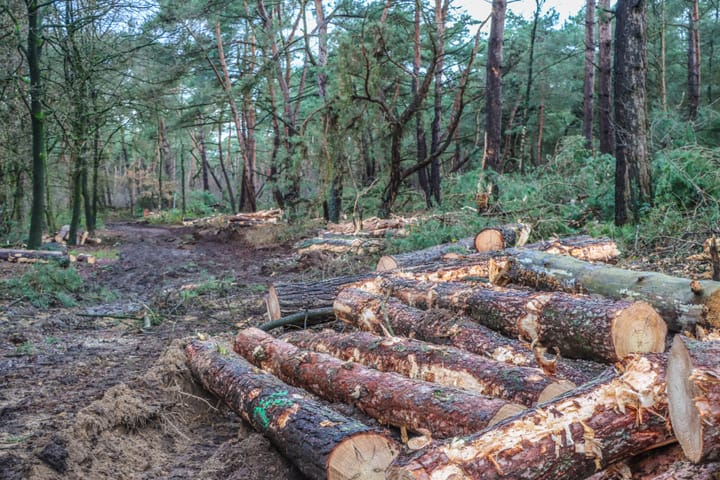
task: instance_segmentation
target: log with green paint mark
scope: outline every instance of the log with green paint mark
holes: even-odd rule
[[[215,342],[194,340],[185,347],[193,374],[205,388],[217,396],[258,431],[262,433],[295,465],[310,479],[331,479],[338,480],[351,478],[384,479],[384,471],[396,456],[399,450],[396,444],[384,434],[374,430],[359,422],[340,414],[320,403],[303,390],[286,385],[275,377],[256,368],[234,353],[225,355],[221,352],[231,352],[231,347]]]

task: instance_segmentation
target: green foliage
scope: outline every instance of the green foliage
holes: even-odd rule
[[[654,164],[655,182],[655,197],[658,205],[667,204],[674,205],[684,210],[688,210],[710,206],[717,208],[720,197],[720,149],[711,149],[699,147],[683,147],[674,150],[662,151],[656,156]]]
[[[184,303],[200,296],[211,294],[219,296],[228,294],[233,284],[234,279],[230,277],[217,278],[213,275],[207,275],[204,279],[188,288],[180,291],[180,296]]]
[[[106,300],[114,298],[114,294],[107,290],[90,288],[76,270],[72,267],[64,268],[54,263],[35,264],[22,275],[6,279],[0,281],[0,296],[9,299],[26,301],[39,308],[45,308],[59,306],[68,307],[77,306],[81,301]]]
[[[186,209],[186,215],[190,217],[202,217],[211,215],[215,212],[218,204],[218,201],[211,192],[201,190],[196,190],[188,192],[188,199]]]

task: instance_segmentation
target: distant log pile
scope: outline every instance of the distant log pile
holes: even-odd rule
[[[4,249],[0,249],[0,260],[17,263],[43,263],[56,262],[62,265],[66,265],[70,263],[70,259],[67,253],[59,251],[34,250],[16,249]]]
[[[642,458],[652,458],[652,450],[679,441],[682,449],[660,461],[651,478],[674,478],[672,471],[708,479],[720,468],[695,465],[720,460],[720,341],[701,341],[677,335],[670,353],[665,352],[667,324],[698,305],[703,306],[702,324],[711,326],[716,285],[634,272],[596,262],[613,262],[619,254],[612,241],[573,237],[516,247],[481,253],[455,252],[442,246],[415,253],[420,262],[398,254],[391,259],[404,266],[316,282],[272,285],[266,301],[272,323],[266,330],[297,323],[298,318],[344,322],[351,332],[292,330],[278,338],[253,327],[238,332],[232,352],[227,348],[188,346],[192,363],[203,350],[203,364],[192,368],[199,380],[269,438],[293,462],[322,475],[321,467],[346,440],[342,435],[324,433],[325,420],[301,426],[322,449],[315,453],[287,452],[297,433],[268,425],[293,425],[309,392],[330,402],[347,403],[390,429],[382,432],[355,426],[348,431],[368,436],[369,444],[359,443],[361,452],[340,468],[353,478],[424,479],[586,479],[632,478]],[[233,390],[253,375],[292,386],[293,400],[265,424],[252,417],[254,395]],[[237,376],[229,376],[216,362],[238,362]],[[612,286],[593,295],[589,279]],[[576,264],[597,272],[598,278],[588,277]],[[471,250],[475,237],[456,246]],[[252,392],[263,395],[266,388],[248,386]],[[360,467],[367,455],[375,466]],[[377,477],[362,476],[374,467]],[[248,369],[246,361],[261,370]]]
[[[253,227],[277,224],[281,221],[283,213],[282,209],[271,209],[269,210],[262,210],[255,212],[243,212],[230,215],[221,214],[190,220],[184,220],[182,224],[186,226],[209,227],[222,228],[231,225],[238,227]]]
[[[375,217],[371,217],[366,219],[353,222],[341,223],[329,223],[323,233],[327,233],[344,235],[365,236],[380,238],[388,236],[403,236],[407,235],[407,228],[419,222],[419,218],[411,218],[395,217],[388,219],[382,219]]]

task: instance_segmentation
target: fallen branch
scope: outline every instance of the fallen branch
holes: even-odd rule
[[[311,325],[315,325],[328,322],[335,320],[333,307],[326,307],[310,310],[306,310],[271,321],[263,324],[258,327],[260,330],[269,331],[281,327],[293,325],[302,325],[304,328]]]

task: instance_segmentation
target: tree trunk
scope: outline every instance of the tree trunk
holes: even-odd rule
[[[611,96],[612,86],[611,78],[612,74],[612,13],[610,5],[610,0],[598,0],[599,12],[599,26],[598,30],[599,44],[598,98],[598,110],[600,154],[614,154],[614,143],[612,127],[612,100]]]
[[[523,407],[506,401],[473,394],[462,390],[410,379],[394,373],[385,373],[350,362],[345,362],[325,354],[306,351],[276,339],[260,330],[251,328],[239,331],[235,343],[235,351],[252,363],[294,386],[301,387],[329,401],[347,403],[384,424],[403,427],[415,432],[429,431],[433,437],[440,438],[467,434],[482,429],[524,409]]]
[[[598,379],[493,427],[464,438],[439,442],[409,458],[398,459],[388,472],[388,480],[435,479],[482,479],[487,480],[510,478],[527,480],[544,479],[580,479],[605,466],[665,443],[673,437],[667,423],[667,401],[665,391],[665,357],[660,355],[628,356],[617,373],[609,372]]]
[[[585,71],[584,80],[583,135],[586,141],[585,145],[588,150],[592,150],[594,109],[595,63],[595,4],[596,0],[586,0],[585,19]]]
[[[678,334],[674,339],[668,362],[667,384],[670,419],[676,436],[686,456],[693,462],[697,463],[720,460],[720,380],[720,341],[697,341]]]
[[[230,206],[232,212],[236,212],[238,211],[233,190],[232,183],[228,174],[223,156],[222,145],[222,123],[221,120],[218,124],[218,159],[222,174],[225,181],[225,185],[227,189]],[[228,159],[230,157],[229,141],[228,143]]]
[[[421,14],[423,6],[420,2],[416,2],[415,8],[413,46],[414,50],[413,77],[411,83],[413,95],[417,96],[419,92],[419,79],[421,67]],[[415,137],[417,152],[417,163],[420,164],[427,158],[427,144],[425,131],[423,123],[423,112],[421,108],[416,114],[416,120]],[[432,198],[428,175],[427,167],[423,165],[418,171],[418,181],[425,198],[426,206],[428,209],[432,208]]]
[[[41,31],[40,10],[43,5],[39,5],[37,0],[26,0],[28,26],[26,55],[30,77],[30,110],[32,137],[32,168],[33,174],[32,181],[33,189],[30,224],[28,242],[28,248],[33,249],[39,248],[42,243],[43,223],[43,217],[45,213],[45,191],[46,175],[45,164],[46,160],[45,141],[45,116],[42,105],[43,89],[40,66],[41,48],[43,35]]]
[[[492,268],[491,282],[499,285],[514,284],[531,286],[538,289],[603,295],[609,298],[639,300],[647,302],[653,306],[664,319],[670,331],[677,332],[688,330],[693,331],[696,324],[717,328],[720,327],[720,282],[708,281],[695,281],[654,272],[631,271],[605,265],[592,264],[571,258],[530,251],[518,250],[509,252],[503,263]]]
[[[546,349],[538,347],[531,350],[528,344],[524,344],[517,340],[505,337],[494,331],[467,318],[446,311],[436,310],[424,311],[407,305],[396,298],[349,287],[339,293],[334,304],[336,318],[360,329],[380,335],[390,334],[412,338],[443,345],[451,345],[459,349],[512,365],[541,368],[547,375],[560,377],[579,385],[585,383],[600,374],[607,367],[593,362],[566,359],[562,357],[545,358]]]
[[[408,267],[425,264],[439,260],[442,256],[448,253],[453,253],[464,254],[475,250],[475,237],[469,237],[453,242],[434,246],[421,250],[414,251],[401,254],[389,255],[381,257],[376,267],[376,271],[382,272],[400,268]]]
[[[293,463],[307,478],[321,480],[327,479],[344,480],[354,478],[383,479],[385,469],[398,453],[400,447],[386,436],[353,419],[346,417],[322,404],[303,390],[288,386],[271,375],[259,371],[244,360],[228,352],[229,348],[219,344],[194,340],[185,347],[192,372],[202,385],[220,399],[254,428],[265,435],[281,453]]]
[[[441,146],[441,125],[443,113],[443,95],[442,80],[444,71],[445,55],[445,43],[446,17],[449,6],[449,0],[435,0],[436,47],[438,58],[437,66],[435,72],[434,97],[434,115],[431,128],[431,156],[429,185],[430,191],[437,205],[441,205],[441,186],[440,157],[441,149],[444,150]]]
[[[321,332],[302,331],[285,334],[281,339],[300,348],[329,354],[346,361],[352,361],[383,372],[395,372],[410,378],[458,388],[482,395],[503,399],[528,406],[544,402],[576,386],[572,382],[555,379],[545,375],[540,369],[527,367],[513,366],[451,347],[441,347],[417,340],[399,337],[381,337],[365,332],[343,334],[328,330]]]
[[[557,348],[563,356],[586,359],[603,362],[617,362],[629,353],[660,352],[665,348],[666,326],[662,319],[649,304],[642,302],[630,302],[557,292],[539,292],[480,286],[469,286],[463,283],[446,282],[435,284],[399,279],[388,279],[385,286],[392,294],[410,305],[425,309],[442,308],[465,314],[482,324],[512,338],[523,338],[530,342],[539,343],[548,348]]]
[[[487,167],[499,172],[501,168],[501,154],[500,150],[502,138],[502,79],[503,45],[505,15],[507,4],[506,0],[492,0],[492,15],[486,71],[486,142],[484,156]]]
[[[526,243],[530,234],[531,226],[517,223],[485,228],[478,233],[475,238],[475,247],[478,252],[498,251],[506,248],[521,247]]]
[[[688,16],[688,113],[689,119],[694,121],[697,118],[700,100],[701,82],[700,83],[701,61],[700,43],[699,32],[699,9],[698,0],[690,0]]]
[[[620,226],[625,225],[631,218],[635,222],[639,221],[641,211],[651,206],[653,201],[650,160],[647,133],[648,122],[647,115],[646,82],[647,65],[646,56],[646,0],[618,0],[616,10],[615,61],[614,67],[615,79],[615,144],[616,164],[615,187],[615,225]]]

